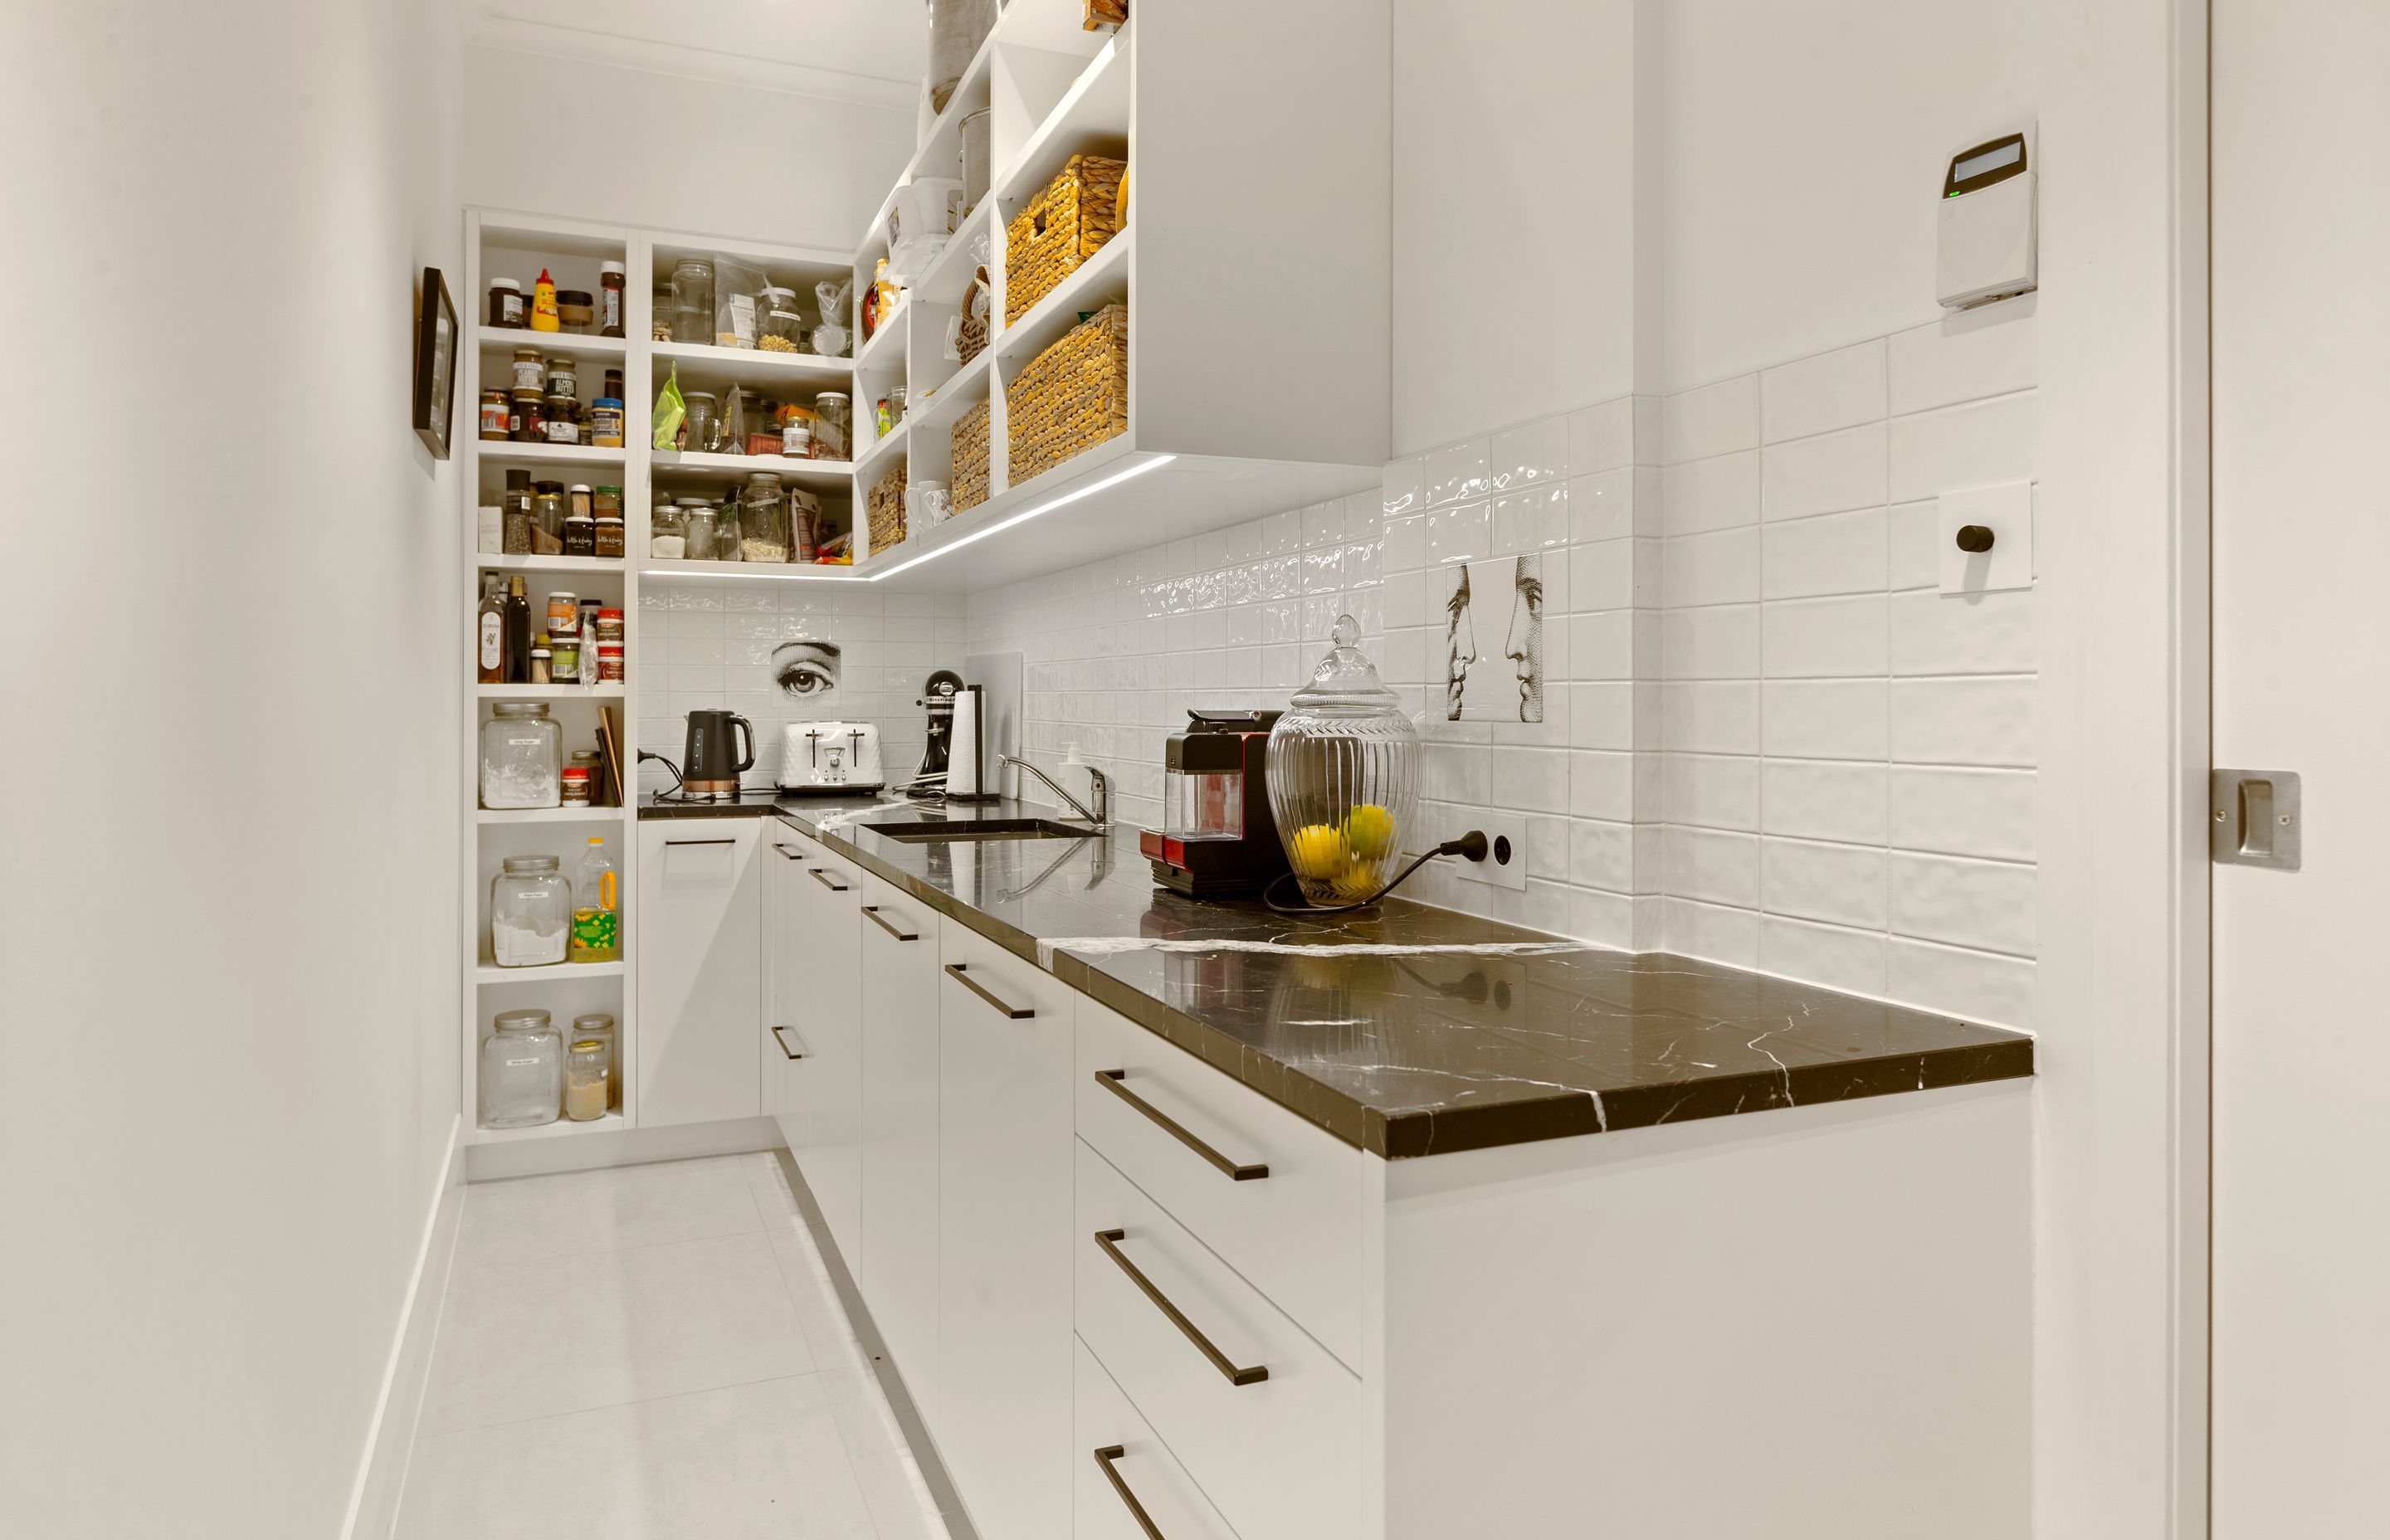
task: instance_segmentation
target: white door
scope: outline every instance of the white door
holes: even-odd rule
[[[2390,1035],[2376,980],[2390,853],[2390,494],[2381,446],[2390,440],[2390,212],[2376,173],[2390,152],[2390,6],[2380,0],[2215,0],[2212,49],[2214,764],[2302,776],[2300,871],[2221,864],[2213,870],[2213,1528],[2217,1540],[2274,1540],[2390,1533],[2378,1473],[2390,1419]]]

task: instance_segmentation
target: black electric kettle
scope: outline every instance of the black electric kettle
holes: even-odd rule
[[[733,798],[739,789],[739,775],[755,764],[752,725],[748,719],[730,712],[704,710],[688,712],[681,790],[685,796]],[[734,729],[738,744],[734,750]]]

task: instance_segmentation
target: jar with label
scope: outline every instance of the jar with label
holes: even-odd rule
[[[560,777],[560,806],[588,806],[591,802],[591,780],[588,771],[584,767],[567,766],[562,770]]]
[[[543,636],[543,644],[533,647],[530,653],[530,676],[529,683],[542,685],[555,683],[552,673],[552,654],[550,648],[545,645]]]
[[[559,289],[557,296],[559,322],[564,332],[587,334],[596,330],[596,310],[593,295],[588,291],[571,289]]]
[[[589,416],[590,443],[602,447],[620,447],[623,445],[624,425],[624,411],[623,403],[618,399],[600,397],[592,402]]]
[[[604,849],[604,836],[588,836],[584,853],[572,872],[573,913],[570,956],[574,962],[608,962],[620,957],[620,898],[619,873]]]
[[[678,509],[669,505],[655,507],[650,515],[650,558],[656,558],[678,559],[685,556],[685,526]]]
[[[533,508],[529,471],[509,469],[506,474],[507,485],[501,500],[502,536],[501,548],[504,555],[527,555],[532,553]]]
[[[620,403],[625,399],[623,370],[609,367],[603,374],[602,397]]]
[[[482,1043],[478,1070],[479,1115],[481,1127],[497,1129],[533,1126],[557,1122],[561,1110],[563,1084],[563,1035],[552,1025],[550,1014],[546,1009],[523,1008],[496,1013],[491,1036]]]
[[[710,260],[686,256],[675,263],[671,284],[673,314],[672,340],[677,342],[712,344],[714,331],[713,268]]]
[[[488,327],[523,329],[528,324],[526,304],[520,281],[504,277],[491,280],[488,296]]]
[[[576,629],[578,607],[575,594],[568,591],[553,591],[546,596],[545,625],[551,635]]]
[[[552,855],[505,856],[502,872],[493,879],[491,904],[492,955],[495,965],[503,968],[553,965],[566,960],[571,916],[571,886],[559,871],[559,858]]]
[[[626,270],[621,262],[601,262],[598,317],[600,335],[610,338],[624,337],[624,309],[623,289]]]
[[[815,458],[845,461],[850,456],[851,404],[849,397],[843,392],[822,392],[816,398],[813,430]]]
[[[495,810],[555,807],[560,793],[560,730],[545,702],[499,701],[482,731],[480,789],[482,806]]]
[[[597,626],[597,635],[601,643],[610,642],[620,644],[623,639],[623,613],[620,609],[602,608],[598,610]]]
[[[792,353],[804,352],[804,329],[794,289],[767,285],[762,290],[758,300],[759,333],[756,344],[759,350]]]
[[[619,683],[624,679],[624,659],[623,645],[620,642],[600,641],[598,645],[599,676],[600,683]]]
[[[566,1117],[572,1121],[593,1121],[607,1115],[610,1081],[610,1049],[607,1043],[594,1038],[580,1038],[572,1043],[567,1054],[562,1104]]]
[[[516,392],[529,391],[545,394],[545,356],[539,348],[524,347],[515,350],[512,372],[512,390]]]
[[[511,409],[508,394],[501,389],[482,391],[480,399],[479,437],[484,441],[506,441],[510,435]]]
[[[627,532],[624,520],[619,516],[600,517],[594,521],[594,556],[600,558],[623,558],[626,553]]]
[[[576,1017],[572,1023],[572,1036],[577,1040],[598,1040],[605,1046],[610,1080],[608,1103],[610,1109],[619,1110],[622,1104],[622,1095],[618,1036],[614,1016],[609,1013],[589,1013]]]
[[[597,521],[585,512],[576,512],[568,516],[564,525],[562,537],[565,555],[572,557],[594,557],[597,553]]]
[[[546,433],[547,443],[562,444],[577,444],[579,441],[578,402],[572,396],[559,393],[548,395],[546,404]]]
[[[812,435],[810,420],[791,417],[782,428],[780,454],[786,458],[806,458],[812,456]]]
[[[623,516],[621,487],[610,484],[598,484],[592,489],[591,510],[594,517],[601,521],[610,518],[620,520]],[[595,601],[585,601],[593,605]]]
[[[551,634],[550,649],[550,670],[553,682],[562,684],[581,684],[581,642],[577,633]],[[572,800],[572,768],[568,765],[563,772],[564,779],[562,784],[563,801],[569,804]]]
[[[546,358],[545,366],[545,391],[550,397],[560,395],[578,398],[577,361],[570,356],[552,355]]]
[[[510,398],[510,438],[517,442],[546,442],[545,397],[536,390],[525,391],[519,390],[512,392]]]

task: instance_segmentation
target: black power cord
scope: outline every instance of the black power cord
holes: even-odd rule
[[[1366,899],[1344,905],[1322,907],[1304,905],[1291,905],[1279,903],[1273,895],[1279,884],[1292,879],[1292,872],[1281,874],[1266,887],[1262,900],[1272,911],[1284,914],[1318,916],[1341,914],[1372,906],[1431,860],[1440,855],[1459,855],[1473,862],[1482,862],[1489,853],[1489,842],[1482,830],[1472,830],[1458,838],[1446,842],[1421,854],[1388,883]]]

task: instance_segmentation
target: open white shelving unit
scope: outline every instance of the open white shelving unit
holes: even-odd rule
[[[459,689],[465,748],[461,792],[466,809],[460,867],[467,882],[461,997],[462,1094],[471,1144],[503,1144],[618,1132],[640,1125],[636,991],[639,934],[633,810],[623,806],[490,811],[478,805],[479,729],[501,700],[544,700],[560,722],[566,751],[595,746],[598,708],[613,711],[625,778],[635,790],[642,649],[641,576],[682,573],[837,582],[851,577],[850,569],[649,559],[650,500],[659,490],[719,494],[761,469],[815,492],[835,527],[852,517],[852,466],[840,462],[652,452],[648,446],[654,392],[676,367],[685,387],[726,392],[734,384],[770,397],[808,403],[818,391],[852,391],[851,361],[650,340],[653,278],[683,253],[737,255],[810,296],[815,280],[846,276],[852,254],[479,210],[467,213],[465,283],[454,296],[468,340],[458,367],[456,457],[462,492],[459,579],[472,607],[483,575],[523,576],[537,624],[546,593],[563,589],[622,608],[625,618],[625,680],[619,685],[479,685],[469,671]],[[521,1007],[545,1007],[566,1032],[574,1016],[601,1010],[616,1018],[623,1107],[601,1119],[499,1131],[479,1127],[478,1056],[496,1011]],[[558,854],[567,876],[591,836],[601,839],[621,877],[623,955],[618,962],[500,969],[492,963],[487,943],[489,884],[508,854]],[[514,350],[524,345],[577,358],[583,401],[596,398],[606,368],[623,370],[626,430],[622,448],[479,441],[476,408],[481,390],[508,383]],[[508,469],[527,469],[533,479],[622,488],[628,554],[624,558],[488,555],[477,550],[476,509],[498,499]],[[600,262],[625,264],[623,339],[483,327],[488,280],[504,275],[529,285],[545,266],[561,288],[597,290]]]
[[[961,119],[989,109],[991,186],[886,320],[855,349],[856,505],[891,470],[952,487],[952,428],[975,404],[990,403],[990,493],[985,501],[887,549],[866,549],[850,578],[937,592],[981,588],[1168,541],[1377,484],[1388,449],[1389,272],[1381,235],[1389,216],[1388,69],[1382,16],[1364,0],[1216,0],[1202,6],[1140,7],[1118,32],[1085,31],[1082,0],[1011,0],[898,181],[960,176]],[[1130,327],[1127,431],[1029,480],[1010,477],[1006,386],[1084,316],[1114,301],[1126,302]],[[1009,327],[1003,321],[1007,232],[1011,220],[1081,152],[1127,160],[1127,218],[1117,236]],[[946,356],[946,333],[983,260],[996,293],[989,347],[965,365]],[[853,258],[857,306],[883,255],[893,187]],[[875,404],[895,385],[906,388],[909,411],[887,436],[876,437]],[[1220,83],[1236,81],[1238,111],[1221,110]],[[968,562],[940,559],[970,546]]]

